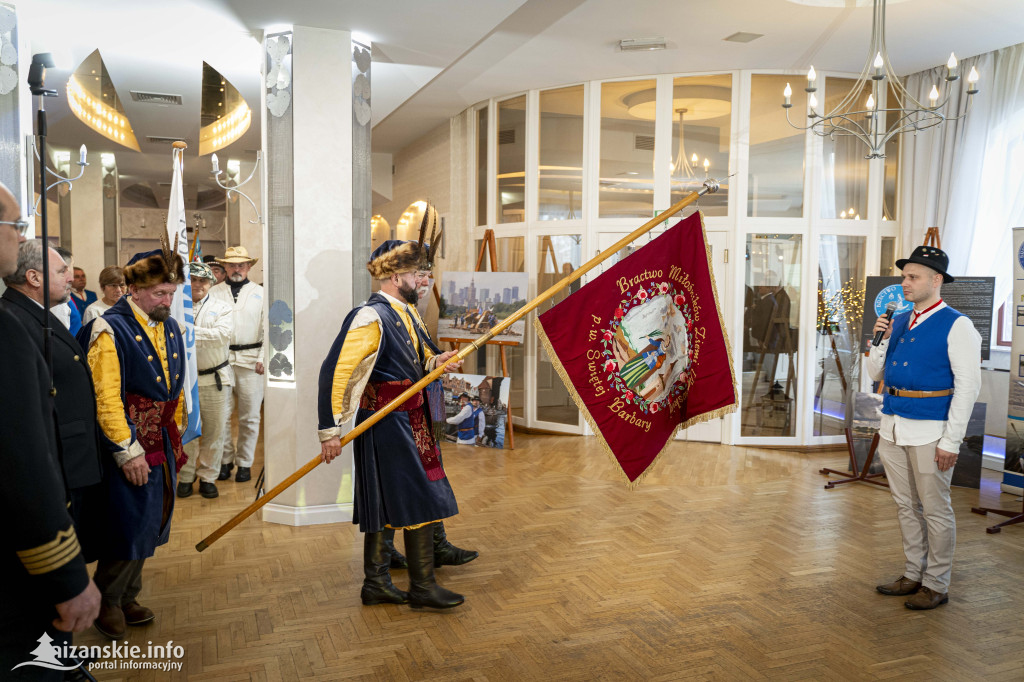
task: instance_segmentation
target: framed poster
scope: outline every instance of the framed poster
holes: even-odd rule
[[[446,373],[441,378],[444,394],[446,412],[445,441],[453,443],[477,447],[504,448],[507,423],[510,382],[509,377],[498,377],[452,373]]]
[[[440,284],[441,300],[438,323],[437,335],[438,341],[471,341],[482,336],[526,303],[529,280],[528,272],[445,272]],[[525,330],[525,320],[519,320],[510,328],[491,340],[495,342],[517,345],[522,343]]]

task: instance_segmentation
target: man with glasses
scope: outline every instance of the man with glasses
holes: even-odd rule
[[[99,610],[100,596],[95,584],[90,580],[70,513],[57,459],[58,454],[48,368],[27,330],[10,311],[7,302],[0,302],[0,516],[9,520],[0,531],[3,559],[0,563],[0,580],[4,586],[4,597],[0,602],[0,670],[7,679],[15,665],[31,659],[30,652],[38,646],[41,637],[47,633],[56,645],[70,643],[70,632],[79,632],[91,626]],[[9,276],[17,270],[20,245],[32,231],[32,225],[18,218],[20,211],[14,196],[0,184],[0,276]],[[28,671],[36,680],[51,672],[54,679],[61,679],[61,672],[32,668]]]
[[[457,502],[440,460],[440,449],[432,433],[431,417],[422,393],[406,401],[354,441],[355,494],[353,520],[364,534],[364,580],[360,598],[365,605],[387,603],[446,609],[462,604],[465,598],[438,585],[434,574],[434,522],[458,514]],[[450,359],[455,352],[435,354],[419,329],[413,309],[418,299],[419,280],[415,273],[422,270],[430,252],[419,243],[388,240],[373,252],[366,267],[381,289],[349,314],[321,369],[319,397],[319,437],[322,447],[322,460],[328,463],[340,454],[342,427],[355,416],[357,423],[365,421],[430,371]],[[385,543],[385,530],[403,529],[408,561],[410,592],[395,588],[389,573],[390,553]],[[455,371],[462,362],[453,362],[446,371]]]

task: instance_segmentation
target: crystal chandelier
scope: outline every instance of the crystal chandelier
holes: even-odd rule
[[[947,63],[942,92],[934,84],[929,94],[927,107],[907,91],[897,76],[890,62],[885,42],[885,0],[874,0],[871,42],[866,63],[856,83],[838,105],[826,113],[819,114],[816,93],[817,76],[812,65],[808,72],[806,91],[809,95],[809,123],[804,126],[797,125],[789,118],[792,90],[788,82],[785,88],[783,105],[790,125],[801,130],[810,130],[821,137],[853,136],[869,148],[868,159],[885,158],[885,145],[896,135],[924,130],[938,125],[947,120],[958,120],[965,117],[970,109],[973,95],[977,93],[978,71],[972,67],[967,78],[967,101],[962,112],[951,116],[945,112],[952,90],[952,85],[960,76],[955,55],[951,54]],[[890,85],[885,108],[880,108],[882,91],[887,77]],[[870,93],[862,108],[858,102],[870,81]]]

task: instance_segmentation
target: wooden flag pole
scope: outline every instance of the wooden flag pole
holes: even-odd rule
[[[342,447],[366,431],[394,410],[441,376],[448,364],[463,360],[494,337],[513,325],[544,302],[644,234],[698,200],[703,195],[715,192],[720,188],[718,180],[708,179],[700,191],[692,192],[658,216],[653,218],[577,269],[552,286],[497,325],[459,351],[443,365],[439,366],[346,434],[341,440]],[[279,484],[260,497],[196,545],[197,552],[203,551],[267,503],[318,466],[322,462],[319,454]]]

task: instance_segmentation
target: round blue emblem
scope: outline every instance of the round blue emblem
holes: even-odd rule
[[[1021,247],[1018,253],[1018,261],[1022,268],[1024,268],[1024,243],[1022,243]]]
[[[895,301],[900,305],[896,310],[896,314],[905,312],[911,308],[912,304],[906,301],[903,296],[901,284],[893,284],[884,288],[879,292],[874,301],[874,309],[877,316],[883,315],[889,302]]]

